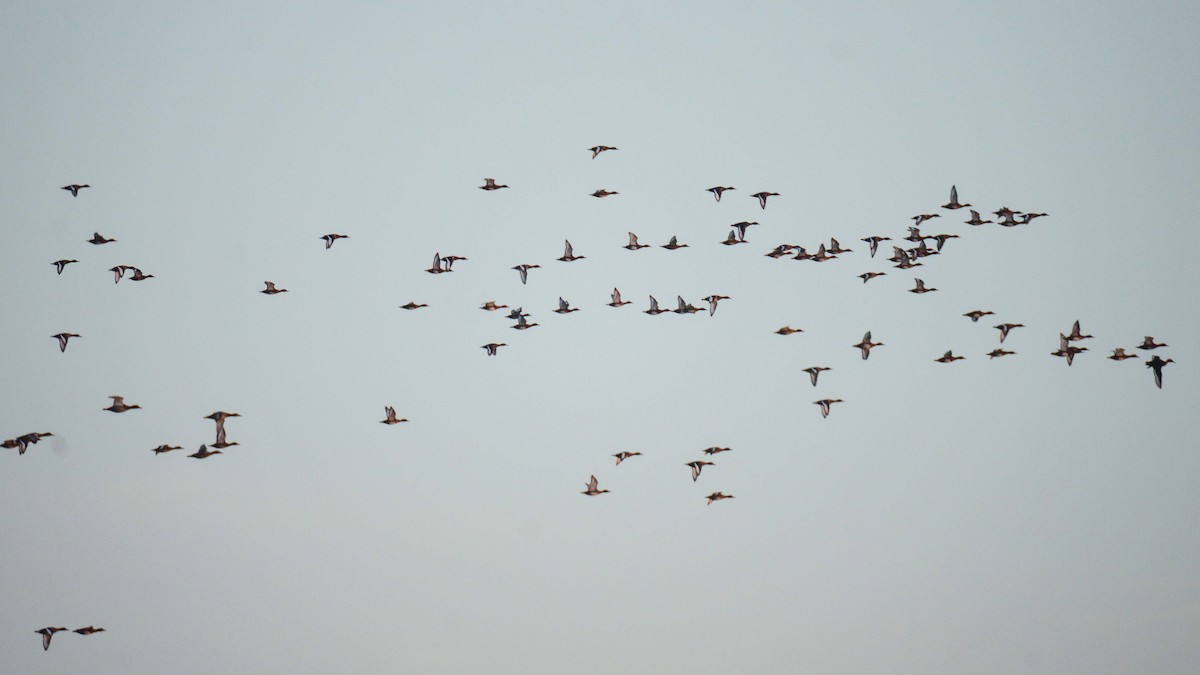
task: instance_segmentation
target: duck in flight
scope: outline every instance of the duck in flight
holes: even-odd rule
[[[488,311],[495,311],[504,308],[508,308],[508,305],[501,305],[496,303],[492,300],[489,300],[481,305],[481,309]]]
[[[818,377],[821,372],[830,370],[832,369],[828,367],[815,366],[804,369],[803,372],[807,372],[810,376],[810,380],[813,386],[817,386]]]
[[[124,403],[124,398],[121,396],[112,396],[108,397],[113,401],[109,407],[102,409],[116,413],[122,413],[134,409],[140,409],[141,405],[128,405]]]
[[[1084,335],[1081,333],[1079,320],[1076,320],[1073,324],[1071,332],[1066,336],[1065,336],[1068,341],[1077,341],[1092,338],[1092,335]]]
[[[585,491],[580,493],[590,496],[596,496],[600,494],[610,492],[608,489],[598,489],[598,482],[595,476],[591,475],[589,482],[585,484]]]
[[[540,265],[534,264],[522,264],[510,268],[518,271],[522,284],[527,284],[527,279],[528,271],[536,268],[540,268]]]
[[[990,220],[982,220],[978,211],[971,209],[970,212],[972,216],[970,220],[964,222],[969,225],[975,226],[979,226],[985,224],[994,223]]]
[[[710,465],[714,465],[714,462],[701,460],[697,460],[684,464],[691,468],[691,474],[694,482],[696,481],[701,473],[704,466]]]
[[[237,413],[230,413],[222,411],[217,411],[205,417],[205,419],[210,419],[214,421],[216,426],[216,440],[213,447],[222,448],[237,444],[235,443],[227,443],[226,438],[225,421],[231,417],[240,417],[241,415]]]
[[[865,332],[865,334],[861,342],[851,346],[861,349],[861,355],[863,360],[867,360],[871,349],[880,346],[885,346],[884,343],[873,343],[871,331]]]
[[[617,288],[614,288],[611,297],[611,302],[606,304],[611,307],[619,307],[627,304],[631,304],[631,301],[626,301],[622,300],[620,292]]]
[[[935,288],[927,288],[923,280],[919,278],[914,278],[915,286],[913,289],[909,289],[909,292],[920,294],[939,290]]]
[[[737,232],[739,241],[744,242],[746,241],[745,237],[746,231],[749,227],[758,225],[759,223],[755,221],[741,221],[731,225]]]
[[[590,195],[597,198],[602,198],[613,195],[619,194],[619,192],[613,191],[609,191],[605,189],[599,189],[594,192]]]
[[[971,206],[973,205],[969,204],[959,203],[956,187],[952,185],[949,202],[941,207],[943,208],[953,210]]]
[[[727,495],[722,492],[718,491],[711,494],[706,497],[706,505],[709,505],[716,501],[724,499],[729,499],[735,497],[732,495]]]
[[[1000,344],[1004,342],[1010,331],[1016,328],[1024,327],[1024,324],[1014,323],[1005,323],[993,327],[1000,331]]]
[[[167,444],[163,444],[151,450],[157,455],[175,450],[182,449],[182,446],[172,446]]]
[[[714,455],[722,452],[726,452],[731,450],[731,448],[727,447],[712,446],[703,450],[703,453],[707,455]]]
[[[773,196],[779,196],[779,193],[769,192],[763,191],[750,195],[759,201],[761,209],[765,209],[768,197]]]
[[[719,301],[731,299],[730,296],[725,296],[714,294],[701,299],[709,304],[709,310],[710,316],[714,316],[718,305]]]
[[[731,190],[735,190],[737,188],[732,187],[714,186],[706,190],[713,194],[715,198],[716,202],[720,203],[721,197],[723,192]]]
[[[681,296],[677,296],[677,309],[671,311],[675,313],[680,314],[694,314],[703,311],[702,309],[696,307],[690,303],[684,301]]]
[[[334,233],[324,235],[319,238],[325,241],[325,247],[327,250],[332,247],[332,246],[336,240],[346,238],[350,236]]]
[[[97,232],[95,232],[92,239],[86,240],[90,243],[96,245],[101,245],[118,241],[114,239],[109,239],[104,237]]]
[[[631,452],[627,452],[623,451],[613,455],[616,459],[616,465],[620,465],[622,461],[634,456],[639,456],[643,454],[637,451]]]
[[[578,311],[580,310],[577,308],[571,308],[568,302],[561,297],[558,297],[558,308],[552,311],[556,312],[554,313],[565,314]]]
[[[969,318],[974,322],[978,322],[981,317],[988,315],[992,315],[995,313],[991,311],[978,310],[974,310],[962,315]]]
[[[1113,350],[1113,354],[1108,357],[1110,360],[1120,361],[1132,358],[1137,358],[1138,354],[1126,353],[1124,348],[1118,347]]]
[[[861,240],[869,244],[870,257],[875,258],[879,243],[883,241],[891,241],[890,237],[871,236],[861,239]]]
[[[827,418],[830,412],[832,404],[845,401],[839,399],[824,399],[813,402],[820,407],[820,411],[823,418]]]
[[[497,184],[493,178],[485,178],[485,183],[483,186],[479,186],[479,189],[490,191],[501,189],[510,187],[507,185],[501,184]]]
[[[499,347],[507,346],[506,343],[489,343],[480,347],[485,349],[486,355],[489,356],[493,356],[497,355],[497,351]]]
[[[1146,362],[1146,366],[1153,370],[1156,386],[1161,389],[1162,387],[1162,370],[1165,365],[1169,363],[1174,363],[1173,359],[1168,359],[1164,360],[1156,354],[1152,356],[1151,360]]]
[[[277,288],[275,283],[271,281],[264,281],[266,288],[259,292],[265,294],[272,295],[280,293],[288,292],[288,289],[283,289]]]
[[[540,325],[537,323],[533,323],[527,322],[525,314],[522,314],[517,317],[517,324],[510,327],[519,330],[524,330]]]
[[[1162,347],[1169,346],[1165,343],[1156,343],[1152,336],[1145,336],[1142,344],[1138,348],[1145,350],[1151,350]]]
[[[990,359],[1015,354],[1015,352],[1002,349],[998,348],[987,354]]]
[[[79,190],[92,187],[87,184],[72,184],[70,185],[64,186],[60,189],[69,191],[73,197],[77,197]]]
[[[418,303],[411,301],[399,307],[406,310],[413,310],[428,307],[428,305],[424,303]]]
[[[592,159],[594,159],[601,153],[607,151],[614,150],[618,150],[618,148],[609,146],[602,145],[598,145],[588,149],[592,154]]]
[[[42,644],[44,650],[48,650],[53,634],[62,631],[70,630],[65,627],[45,627],[34,632],[42,635]]]
[[[565,240],[565,244],[563,256],[557,259],[560,261],[569,262],[585,258],[585,256],[577,256],[573,254],[573,248],[569,240]]]
[[[669,311],[660,308],[658,302],[653,295],[649,296],[650,304],[650,308],[647,310],[643,312],[651,315],[656,315]]]
[[[397,416],[395,408],[391,406],[385,406],[385,420],[380,422],[384,424],[391,425],[409,421],[405,418],[397,418]]]
[[[736,232],[731,229],[726,239],[719,243],[729,246],[744,243],[748,243],[743,240],[738,239]]]
[[[1065,358],[1068,366],[1072,365],[1075,356],[1089,349],[1085,347],[1078,347],[1070,344],[1070,337],[1060,334],[1060,348],[1056,352],[1052,352],[1051,355]]]
[[[60,333],[53,336],[58,341],[60,348],[60,352],[65,352],[69,339],[81,337],[79,334],[67,333]]]
[[[874,278],[885,275],[887,274],[884,272],[867,272],[857,276],[863,279],[864,284]]]
[[[648,247],[650,246],[648,245],[639,244],[637,235],[631,232],[628,232],[629,239],[629,243],[622,247],[632,251]]]
[[[210,450],[203,443],[198,451],[188,456],[193,458],[202,459],[218,454],[223,454],[221,450]]]
[[[61,275],[66,265],[73,263],[77,263],[79,261],[72,259],[62,259],[52,263],[56,267],[58,275]]]
[[[104,632],[105,628],[99,627],[89,626],[77,629],[72,632],[82,635],[91,635],[100,632]]]
[[[804,332],[803,329],[799,329],[788,326],[784,326],[775,331],[776,334],[787,336],[796,333]]]
[[[686,244],[679,244],[676,236],[672,236],[668,244],[666,245],[662,245],[662,248],[665,248],[669,250],[674,250],[685,247],[690,246]]]
[[[935,360],[936,362],[947,363],[951,363],[958,360],[966,359],[962,356],[956,356],[952,354],[952,351],[947,351],[943,356]]]

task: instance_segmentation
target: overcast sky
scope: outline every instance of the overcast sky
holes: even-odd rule
[[[5,449],[0,479],[0,671],[15,673],[411,672],[416,673],[1004,673],[1187,672],[1200,660],[1200,459],[1190,419],[1200,401],[1193,370],[1200,278],[1193,257],[1200,240],[1187,198],[1200,183],[1199,9],[1192,3],[910,3],[904,4],[646,3],[232,4],[136,3],[8,3],[0,8],[0,242],[4,351],[0,439],[53,431],[24,455]],[[935,213],[922,233],[959,235],[913,271],[891,267],[889,241],[872,260],[861,237],[905,237],[913,215]],[[1002,207],[1050,214],[1021,227],[967,226],[968,210],[944,210],[951,186],[986,217]],[[763,257],[780,243],[815,249],[832,237],[854,250],[826,263]],[[666,307],[726,294],[715,314],[646,316],[651,294]],[[225,425],[234,447],[203,461],[186,456],[215,440],[210,412],[240,412]],[[1072,366],[1050,355],[1076,319],[1090,338]],[[523,307],[537,327],[521,332],[485,301]],[[106,633],[57,635],[44,653],[35,629],[94,625]],[[434,254],[466,256],[447,274],[426,274]],[[1022,323],[1002,345],[1016,354],[990,360],[1003,322]],[[136,266],[153,279],[112,283],[114,265]],[[737,221],[755,221],[741,246],[719,245]],[[854,347],[868,329],[883,344],[864,362]],[[1172,357],[1159,391],[1145,360]],[[107,413],[112,394],[142,409]],[[1118,346],[1140,355],[1121,363],[1104,358]],[[1136,348],[1147,334],[1170,346],[1150,352]],[[686,462],[714,460],[693,483]],[[581,496],[591,474],[609,494]],[[568,238],[583,261],[558,262]],[[843,399],[824,420],[814,400]],[[539,264],[523,286],[513,265]],[[629,230],[652,248],[625,251]],[[632,305],[606,307],[615,286]],[[386,405],[409,422],[382,425]],[[51,335],[77,332],[63,353]],[[555,315],[559,296],[581,311]],[[706,188],[736,186],[718,203]],[[511,188],[479,191],[486,176]],[[261,295],[265,279],[290,292]],[[914,277],[938,291],[913,295]],[[806,367],[829,367],[812,386]],[[760,209],[755,191],[779,192]],[[348,234],[327,250],[321,235]],[[78,259],[57,276],[52,261]],[[618,451],[644,453],[615,466]],[[479,346],[507,342],[493,358]],[[949,349],[965,361],[935,363]]]

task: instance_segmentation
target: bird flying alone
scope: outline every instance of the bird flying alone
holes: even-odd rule
[[[408,422],[408,420],[404,418],[397,418],[395,408],[391,406],[385,406],[385,411],[386,419],[380,422],[388,425],[392,425],[403,422]]]
[[[735,498],[733,495],[727,495],[722,492],[718,491],[711,494],[706,497],[706,505],[711,505],[713,502],[725,499]]]
[[[613,195],[619,194],[619,192],[613,191],[609,191],[605,189],[599,189],[594,192],[590,195],[597,198],[602,198]]]
[[[506,346],[506,343],[489,343],[482,346],[485,351],[487,356],[493,356],[497,355],[497,351],[499,347]]]
[[[643,454],[637,451],[633,452],[627,452],[623,451],[613,455],[616,459],[616,465],[620,465],[622,461],[634,456],[639,456]]]
[[[413,310],[428,307],[428,305],[423,303],[418,303],[411,301],[399,307],[406,310]]]
[[[565,240],[565,244],[563,256],[557,259],[560,261],[569,262],[585,258],[585,256],[578,256],[574,255],[572,246],[569,240]]]
[[[497,184],[493,178],[485,178],[485,183],[483,186],[479,186],[479,189],[487,190],[488,191],[492,191],[505,188],[509,188],[508,185],[501,184]]]
[[[668,244],[662,246],[662,248],[665,248],[669,250],[674,250],[685,247],[690,246],[686,244],[679,244],[676,236],[672,236]]]
[[[618,150],[618,148],[609,146],[602,145],[598,145],[588,149],[592,154],[592,159],[594,159],[601,153],[607,151],[613,151]]]
[[[70,185],[64,186],[60,189],[69,191],[73,197],[78,197],[79,190],[92,187],[87,184],[72,184]]]
[[[265,290],[260,291],[260,293],[271,295],[287,292],[289,291],[287,289],[283,289],[277,288],[274,282],[270,281],[264,281],[266,286]]]
[[[87,240],[90,243],[97,245],[101,245],[118,241],[114,239],[108,239],[96,232],[91,239]]]
[[[327,250],[332,247],[332,246],[336,240],[346,238],[350,236],[341,234],[332,233],[324,235],[319,238],[325,241],[325,247]]]
[[[861,342],[851,346],[861,349],[861,355],[863,360],[867,360],[871,349],[880,346],[885,346],[884,343],[872,343],[872,335],[870,331],[865,333],[865,334]]]
[[[622,299],[620,291],[616,288],[614,288],[611,297],[611,302],[606,304],[611,307],[619,307],[624,305],[631,304],[631,301],[625,301]]]
[[[60,333],[51,337],[57,339],[60,347],[60,352],[65,352],[69,339],[81,337],[79,334],[67,333]]]
[[[1160,390],[1162,387],[1162,370],[1165,365],[1169,363],[1174,363],[1173,359],[1168,359],[1164,360],[1156,354],[1152,356],[1151,360],[1146,362],[1146,366],[1153,370],[1156,385]]]
[[[628,233],[629,239],[629,243],[622,247],[630,250],[635,251],[639,249],[649,247],[648,245],[639,244],[637,235],[631,232]]]
[[[823,418],[827,418],[830,412],[831,407],[833,403],[844,402],[842,399],[824,399],[813,402],[820,407],[821,414]]]
[[[72,632],[82,635],[92,635],[92,634],[105,631],[105,629],[101,627],[100,628],[88,625],[89,626],[77,629]]]
[[[830,370],[832,369],[828,367],[815,366],[804,369],[803,372],[807,372],[810,376],[811,383],[814,387],[817,386],[819,373],[821,372]]]
[[[518,271],[522,284],[527,284],[527,279],[528,271],[536,268],[540,268],[540,265],[534,264],[523,264],[510,268]]]

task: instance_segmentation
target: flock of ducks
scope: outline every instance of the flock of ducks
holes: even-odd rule
[[[924,213],[910,217],[913,222],[903,240],[911,244],[906,247],[895,241],[889,261],[898,269],[907,270],[924,265],[928,258],[941,254],[948,241],[960,237],[954,234],[922,234],[920,227],[943,215],[939,213]],[[998,220],[984,220],[972,204],[960,202],[956,186],[952,186],[949,201],[940,208],[950,211],[967,208],[972,217],[963,223],[975,227],[994,223],[1005,228],[1026,225],[1048,214],[1017,211],[1004,206],[992,213]],[[832,238],[828,245],[821,242],[813,253],[800,244],[779,244],[763,255],[769,258],[824,263],[853,251]],[[644,313],[652,316],[666,313],[715,315],[719,303],[731,297],[712,293],[697,306],[678,295],[675,309],[664,309],[652,294]],[[228,440],[225,425],[228,419],[241,416],[237,413],[218,411],[204,417],[215,422],[215,440],[187,456],[203,460],[239,443]],[[1088,348],[1078,344],[1094,337],[1082,333],[1079,321],[1075,321],[1070,330],[1059,334],[1059,348],[1050,354],[1064,359],[1069,367]],[[0,447],[17,449],[20,456],[52,432],[31,432],[3,441]],[[743,221],[732,224],[728,236],[717,243],[730,247],[748,243],[745,235],[759,222]],[[155,277],[132,265],[118,265],[110,269],[117,284],[124,279],[141,282]],[[454,262],[467,261],[467,257],[435,253],[431,267],[424,271],[433,274],[452,273]],[[521,332],[539,326],[521,306],[504,315],[515,323],[510,327]],[[1155,354],[1144,364],[1152,371],[1156,387],[1162,388],[1164,367],[1174,361]],[[884,342],[875,342],[869,329],[860,342],[849,346],[859,350],[863,361],[868,360],[873,349],[885,346]],[[140,405],[126,403],[124,397],[113,394],[110,405],[102,410],[120,414],[140,409]],[[715,466],[712,460],[697,459],[686,463],[694,483],[698,481],[705,466]],[[875,259],[881,243],[893,241],[889,236],[871,236],[860,239],[868,245],[870,259]],[[813,402],[824,419],[829,416],[835,403],[845,403],[842,399],[825,397]],[[611,492],[600,488],[598,478],[593,473],[581,494],[592,497]],[[530,271],[541,268],[539,264],[523,263],[513,266],[523,285],[528,283]],[[558,262],[570,263],[587,258],[577,254],[568,239]],[[995,325],[1001,345],[1021,323],[1006,322]],[[61,353],[66,351],[70,340],[82,337],[77,333],[63,332],[50,336],[56,340]],[[410,421],[399,417],[394,407],[386,406],[382,424],[390,426]],[[939,291],[920,278],[914,278],[910,292],[919,295]],[[42,636],[43,649],[48,650],[53,635],[68,628],[48,627],[34,631]],[[805,367],[813,387],[818,387],[820,374],[832,369],[826,365]],[[624,248],[633,252],[650,247],[630,231]],[[765,211],[769,198],[781,196],[777,192],[761,191],[749,195]],[[1117,346],[1107,358],[1117,362],[1140,356]],[[736,187],[719,185],[707,188],[717,203]],[[632,304],[614,287],[608,307],[617,308]],[[1136,349],[1147,351],[1168,347],[1148,335]],[[491,192],[511,187],[486,177],[479,189]],[[327,250],[349,234],[331,233],[320,236]],[[564,315],[581,311],[559,296],[556,313]],[[660,247],[674,252],[690,246],[674,236]],[[948,364],[967,358],[948,349],[936,362]],[[977,309],[962,314],[975,323],[995,312]],[[505,342],[491,342],[481,346],[487,356],[496,356]],[[704,496],[707,504],[735,497],[719,490]],[[261,294],[275,295],[289,291],[267,280]],[[636,451],[623,451],[615,454],[616,466],[643,453]],[[593,159],[606,152],[617,151],[617,147],[598,145],[588,149]],[[116,241],[97,232],[87,241],[94,245],[106,245]],[[488,299],[479,308],[491,312],[511,308]],[[65,258],[52,262],[58,275],[77,260]],[[163,444],[151,449],[156,456],[183,448],[176,445]],[[712,446],[702,451],[707,458],[732,450],[727,447]],[[72,184],[61,187],[75,197],[90,184]],[[864,284],[888,273],[874,270],[859,275]],[[986,355],[992,359],[1017,353],[999,347]],[[89,625],[73,631],[84,636],[105,630]],[[786,336],[805,331],[785,325],[774,332]],[[621,194],[607,189],[598,189],[590,196],[604,198]],[[429,306],[412,300],[400,308],[412,311]]]

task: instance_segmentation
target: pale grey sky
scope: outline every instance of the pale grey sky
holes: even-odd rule
[[[53,431],[23,456],[6,449],[0,474],[0,671],[16,673],[561,673],[1004,673],[1187,672],[1200,658],[1200,518],[1195,487],[1200,461],[1186,421],[1200,403],[1189,336],[1197,334],[1197,235],[1185,197],[1200,183],[1198,8],[1191,4],[989,3],[830,4],[805,8],[776,3],[460,3],[422,7],[235,2],[207,7],[137,2],[114,5],[9,3],[0,8],[1,249],[5,328],[0,438]],[[918,213],[941,213],[921,230],[961,235],[914,271],[868,257],[862,236],[902,237]],[[951,184],[984,214],[1003,207],[1051,214],[1024,227],[966,226],[967,212],[943,210]],[[816,247],[833,236],[855,251],[825,264],[762,257],[779,243]],[[727,294],[715,316],[644,315],[651,294],[665,306]],[[213,440],[212,411],[234,411],[226,453],[200,462],[185,456]],[[1049,355],[1075,319],[1094,337],[1072,367]],[[1149,334],[1168,344],[1164,389],[1156,389],[1138,344]],[[524,308],[540,326],[522,333],[478,306],[487,299]],[[693,483],[685,464],[713,445],[731,446]],[[43,653],[37,628],[105,626],[99,635],[59,634]],[[1003,345],[1018,354],[989,361],[1001,321],[1025,323]],[[451,274],[425,274],[435,252],[465,256]],[[733,222],[752,220],[747,246],[719,246]],[[113,284],[111,266],[137,265],[154,279]],[[865,363],[851,346],[868,330],[883,344]],[[114,393],[144,408],[118,415],[102,411]],[[1141,355],[1121,364],[1103,358],[1120,345]],[[585,260],[557,263],[565,238]],[[610,494],[580,496],[591,473]],[[653,249],[623,251],[630,229]],[[814,389],[802,368],[831,366]],[[388,404],[410,423],[379,425]],[[843,398],[823,420],[813,400]],[[61,354],[51,334],[81,333]],[[540,263],[522,286],[512,265]],[[605,307],[615,285],[633,305]],[[973,324],[961,314],[977,308],[997,313]],[[103,247],[85,243],[94,231],[119,240]],[[737,497],[706,506],[704,496],[718,490]],[[914,276],[940,290],[911,295]],[[582,311],[554,315],[560,295]],[[706,187],[736,186],[717,204]],[[764,211],[749,194],[776,191]],[[513,187],[482,192],[484,176]],[[326,251],[320,235],[349,234]],[[261,295],[264,279],[290,292]],[[614,467],[617,451],[645,453]],[[76,199],[58,187],[88,182]],[[934,363],[949,348],[966,361]],[[660,249],[675,234],[689,249]],[[56,276],[51,261],[79,259]],[[495,358],[479,346],[507,342]],[[855,275],[886,270],[866,286]],[[620,148],[590,159],[598,143]],[[154,456],[164,442],[186,449]]]

